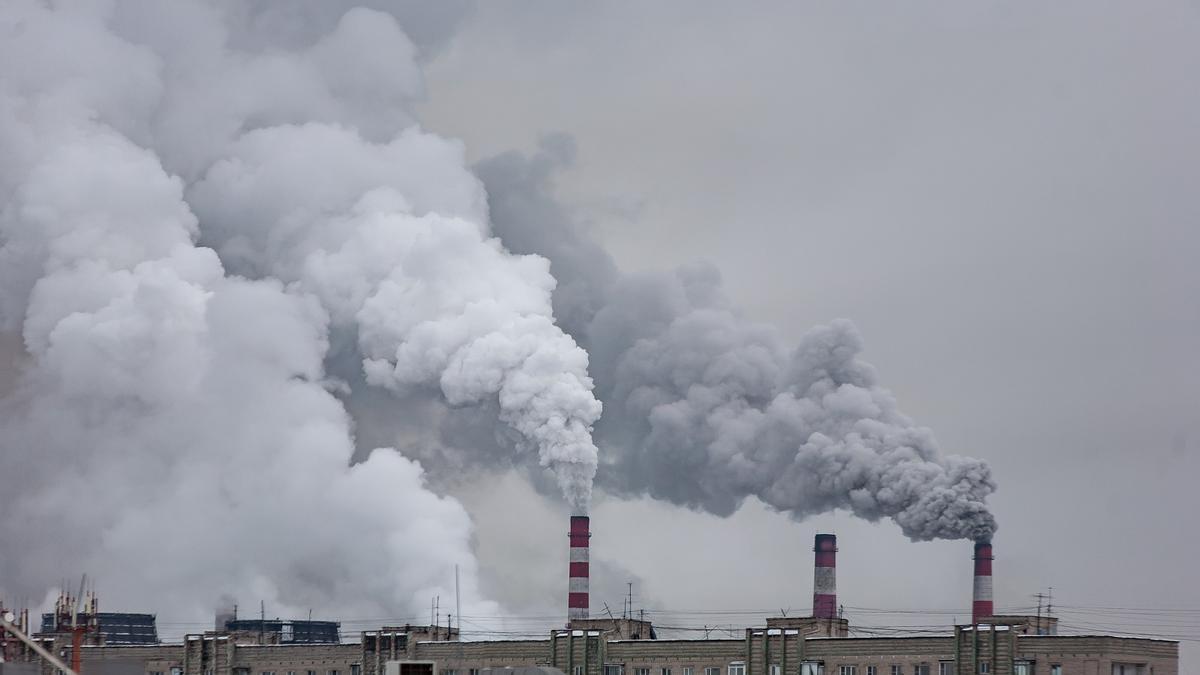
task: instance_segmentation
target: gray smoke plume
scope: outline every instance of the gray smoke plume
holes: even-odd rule
[[[928,430],[911,424],[859,357],[862,342],[847,322],[817,329],[789,350],[770,328],[744,321],[723,297],[716,271],[701,265],[661,274],[624,275],[547,192],[552,173],[572,157],[569,138],[554,138],[532,159],[509,153],[469,170],[460,144],[420,130],[411,108],[423,95],[420,49],[436,49],[459,19],[459,4],[402,4],[388,12],[327,2],[107,2],[48,5],[34,0],[0,4],[0,331],[21,334],[21,355],[4,358],[0,405],[0,558],[6,592],[31,597],[86,568],[106,594],[200,619],[219,595],[265,600],[280,614],[313,607],[352,616],[423,617],[430,595],[448,595],[454,564],[461,566],[466,610],[495,615],[495,605],[481,598],[469,517],[459,502],[432,490],[463,470],[540,466],[574,509],[586,509],[594,477],[615,494],[645,494],[725,515],[751,494],[798,517],[834,508],[894,519],[914,538],[984,536],[995,526],[983,503],[993,486],[985,464],[939,453]],[[593,426],[606,456],[599,468]],[[396,18],[420,29],[413,41]]]
[[[988,465],[972,458],[941,454],[931,432],[900,413],[892,395],[878,384],[876,372],[859,358],[864,344],[855,327],[844,319],[811,329],[794,348],[787,348],[772,328],[744,320],[722,294],[719,273],[707,265],[688,266],[671,273],[622,275],[612,260],[551,195],[553,172],[573,160],[571,139],[557,135],[544,141],[541,150],[529,158],[513,151],[482,162],[475,168],[487,186],[494,229],[512,251],[547,256],[560,283],[554,298],[556,315],[590,354],[597,392],[606,410],[595,430],[603,459],[597,483],[617,495],[646,495],[722,515],[730,514],[750,495],[797,518],[840,508],[870,520],[890,517],[913,539],[989,537],[997,526],[984,501],[995,488]]]
[[[445,406],[478,406],[493,413],[554,472],[569,501],[585,509],[597,460],[589,429],[600,413],[582,350],[553,323],[551,278],[544,258],[510,255],[489,232],[481,183],[464,167],[460,145],[419,131],[408,109],[423,93],[415,47],[390,13],[320,4],[312,24],[302,13],[287,25],[278,3],[112,2],[56,5],[17,0],[0,9],[0,323],[23,337],[19,379],[0,400],[0,561],[6,592],[30,597],[83,569],[102,580],[105,594],[199,619],[219,595],[265,600],[276,613],[314,607],[350,615],[419,619],[433,594],[448,595],[455,565],[461,566],[465,608],[494,616],[496,605],[480,598],[468,516],[459,503],[428,490],[422,466],[386,447],[362,454],[353,466],[354,426],[340,398],[354,385],[437,396]],[[331,377],[328,366],[354,353],[357,379]]]

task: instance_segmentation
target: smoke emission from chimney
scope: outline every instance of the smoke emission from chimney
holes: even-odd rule
[[[569,136],[547,137],[540,152],[529,158],[512,151],[476,165],[487,187],[494,229],[512,251],[547,256],[559,279],[553,305],[565,328],[588,350],[597,392],[606,409],[595,430],[605,456],[596,480],[603,489],[619,495],[643,495],[729,516],[750,496],[799,519],[841,508],[871,521],[891,517],[912,540],[989,538],[997,526],[985,500],[996,489],[988,464],[973,458],[943,454],[930,431],[904,415],[871,366],[859,357],[865,345],[854,324],[840,319],[812,329],[794,345],[786,345],[772,327],[748,321],[724,296],[720,276],[710,265],[685,266],[671,273],[626,274],[553,197],[551,181],[554,171],[572,162],[574,148]]]
[[[259,5],[114,2],[95,5],[0,4],[0,26],[23,26],[0,45],[0,328],[22,333],[22,380],[0,405],[0,535],[7,592],[33,596],[84,566],[127,602],[165,604],[208,624],[215,593],[264,600],[284,612],[316,606],[353,616],[411,616],[433,595],[451,595],[449,569],[460,563],[467,612],[496,613],[479,595],[469,518],[459,503],[430,489],[426,474],[451,476],[468,467],[531,461],[546,469],[575,514],[586,514],[594,479],[615,495],[647,495],[726,516],[751,496],[798,518],[840,508],[868,519],[891,518],[913,539],[989,536],[996,526],[984,502],[995,487],[986,463],[941,453],[930,432],[904,416],[860,355],[863,342],[850,322],[831,321],[789,347],[770,328],[747,321],[724,299],[716,270],[700,264],[661,274],[624,275],[548,196],[545,180],[571,156],[570,143],[560,137],[534,162],[508,154],[470,170],[461,144],[420,130],[411,109],[424,90],[415,45],[389,13],[361,8],[299,16],[295,22],[264,21]],[[492,416],[488,441],[449,446],[467,408]],[[431,447],[355,446],[362,437],[394,439],[433,426]],[[367,398],[395,405],[395,414],[352,419],[347,403]],[[161,559],[150,578],[128,574],[151,556]],[[601,468],[593,430],[606,454]]]

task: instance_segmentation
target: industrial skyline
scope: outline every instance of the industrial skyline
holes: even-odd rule
[[[161,635],[177,637],[241,602],[280,617],[364,620],[460,614],[483,630],[548,630],[534,617],[596,618],[647,610],[661,631],[700,637],[722,616],[735,633],[771,616],[846,619],[858,630],[939,630],[998,613],[1036,616],[1050,603],[1063,629],[1180,639],[1185,665],[1200,654],[1200,594],[1191,578],[1200,540],[1188,536],[1200,467],[1197,238],[1200,98],[1191,75],[1200,65],[1200,11],[1183,0],[1135,9],[1121,3],[880,7],[806,4],[437,2],[346,0],[47,3],[19,0],[0,4],[0,601],[49,614],[86,571],[115,609],[160,613]],[[844,551],[813,551],[812,533],[835,534]]]

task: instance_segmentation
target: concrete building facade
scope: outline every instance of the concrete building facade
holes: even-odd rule
[[[252,633],[212,632],[187,636],[182,644],[104,646],[94,645],[82,647],[83,675],[102,672],[106,675],[479,675],[486,669],[533,667],[555,668],[568,675],[973,675],[1178,675],[1178,642],[1104,635],[1038,635],[1017,616],[1011,622],[960,626],[944,636],[894,637],[831,637],[820,624],[773,627],[746,628],[741,637],[714,639],[652,639],[653,627],[646,621],[589,619],[551,633],[546,639],[463,641],[445,629],[409,626],[361,632],[358,642],[331,644],[287,644]],[[71,643],[46,635],[47,646],[62,653]],[[43,664],[42,675],[56,675],[53,668]]]

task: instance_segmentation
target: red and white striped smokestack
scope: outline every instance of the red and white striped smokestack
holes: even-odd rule
[[[813,617],[820,618],[837,618],[836,577],[836,534],[816,534],[814,541],[815,562],[814,566]]]
[[[974,547],[974,574],[972,616],[973,623],[977,624],[994,615],[992,567],[993,555],[991,541],[976,541]]]
[[[589,558],[590,520],[588,516],[571,516],[569,536],[570,542],[568,608],[568,620],[589,618]]]

